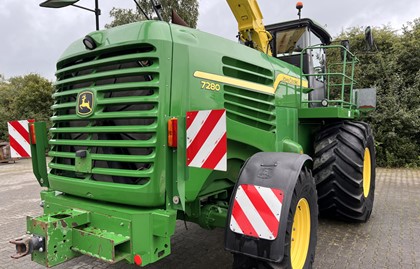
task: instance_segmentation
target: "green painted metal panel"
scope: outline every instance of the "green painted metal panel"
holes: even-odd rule
[[[86,151],[85,152],[86,156],[84,157],[76,156],[75,159],[75,167],[74,171],[78,172],[79,173],[91,173],[92,171],[92,158],[90,153]],[[50,168],[51,166],[52,165],[59,165],[57,164],[50,164]]]
[[[161,259],[170,254],[170,237],[174,234],[176,223],[176,211],[157,209],[145,209],[107,204],[65,195],[60,195],[52,191],[43,191],[41,195],[44,202],[45,215],[35,218],[28,218],[27,229],[29,233],[44,237],[46,242],[46,249],[42,252],[37,251],[33,253],[33,260],[45,266],[53,266],[73,258],[81,254],[88,255],[112,263],[122,260],[133,263],[134,255],[139,254],[143,258],[143,266]]]
[[[159,189],[153,192],[149,186],[152,182],[149,182],[144,185],[118,184],[107,182],[102,182],[86,179],[82,180],[79,177],[77,181],[72,177],[60,176],[49,174],[50,188],[56,190],[67,190],[67,193],[78,196],[93,199],[105,201],[112,201],[116,203],[127,204],[136,204],[141,203],[145,206],[148,206],[155,201],[157,197],[160,197],[161,193]],[[139,193],[143,194],[140,197]]]
[[[85,68],[101,66],[106,66],[109,64],[119,64],[119,63],[137,59],[144,60],[155,57],[155,53],[135,53],[127,55],[123,55],[117,58],[111,58],[101,59],[94,62],[96,63],[89,62],[81,63],[73,65],[57,70],[56,75],[58,76],[64,73],[69,72],[76,71],[80,69],[85,69]]]
[[[149,88],[158,89],[159,84],[159,80],[155,79],[150,81],[135,82],[125,83],[123,82],[119,83],[118,88],[115,88],[115,86],[107,85],[105,85],[98,87],[93,86],[90,88],[99,93],[105,92],[111,90],[118,92],[119,91],[123,91],[133,89],[138,89]],[[54,98],[64,96],[69,96],[74,95],[80,92],[81,91],[77,89],[75,90],[69,90],[62,92],[56,92],[51,96]]]
[[[32,254],[32,260],[45,266],[51,267],[57,265],[75,257],[79,255],[71,250],[73,243],[72,231],[73,227],[84,225],[89,223],[89,213],[81,210],[66,209],[58,211],[55,214],[45,215],[35,218],[27,217],[27,230],[29,233],[38,235],[43,237],[45,242],[45,250],[42,252],[37,251]]]
[[[163,206],[165,198],[166,164],[168,150],[165,145],[166,141],[166,119],[169,109],[169,87],[171,79],[172,41],[169,24],[161,22],[150,21],[142,23],[133,24],[93,33],[99,46],[94,50],[89,51],[85,49],[81,39],[73,43],[63,54],[58,62],[57,67],[53,111],[50,145],[51,149],[50,154],[53,158],[49,165],[51,169],[49,177],[51,188],[70,194],[111,202],[142,206]],[[80,117],[75,110],[79,103],[78,94],[86,89],[94,94],[93,112],[88,117]],[[74,155],[76,150],[86,150],[89,158],[79,158]]]
[[[96,154],[90,154],[92,160],[114,161],[136,162],[150,162],[154,160],[156,156],[157,155],[153,151],[153,153],[148,155],[142,156],[136,156],[118,155]],[[75,158],[75,154],[66,152],[49,151],[49,153],[48,153],[50,157],[59,157],[68,158],[70,159]]]
[[[128,70],[118,70],[106,71],[89,75],[83,75],[79,76],[76,78],[69,78],[58,81],[57,81],[53,84],[58,87],[67,84],[72,84],[76,82],[78,83],[81,82],[91,81],[97,79],[102,79],[118,77],[130,75],[141,75],[158,74],[159,69],[157,68],[143,67],[139,68],[131,68]]]
[[[339,107],[320,107],[316,108],[307,108],[299,109],[299,118],[306,119],[329,119],[333,118],[348,119],[354,119],[355,117],[355,110]]]
[[[34,122],[35,138],[36,141],[32,141],[33,137],[30,135],[31,144],[30,144],[32,156],[32,165],[34,174],[39,183],[43,187],[49,187],[48,175],[46,162],[45,153],[48,148],[46,124],[45,122]]]
[[[157,124],[152,124],[154,125],[144,126],[106,126],[86,128],[82,127],[76,128],[78,127],[65,127],[57,129],[58,128],[51,128],[50,131],[52,133],[91,133],[106,132],[110,133],[119,132],[155,132],[157,129]]]
[[[275,96],[271,94],[239,85],[234,85],[195,76],[196,72],[236,79],[249,83],[255,83],[266,88],[273,85],[274,77],[272,64],[267,60],[268,56],[264,54],[228,40],[192,29],[171,25],[174,44],[174,54],[171,99],[171,115],[182,119],[183,124],[178,129],[181,134],[185,134],[185,123],[184,119],[187,111],[217,109],[225,108],[227,112],[228,160],[228,166],[231,171],[225,172],[186,167],[185,152],[185,137],[180,138],[176,154],[177,168],[176,175],[178,183],[176,187],[181,197],[181,203],[184,193],[186,202],[192,202],[207,193],[228,188],[236,181],[237,171],[233,168],[241,165],[236,163],[239,157],[244,162],[253,153],[260,151],[275,151],[275,133],[276,126],[275,103]],[[217,83],[221,88],[217,91],[204,89],[202,83],[207,81]]]
[[[297,109],[295,108],[281,107],[277,107],[276,110],[277,118],[276,143],[276,147],[275,151],[283,152],[284,151],[289,151],[284,144],[284,140],[293,141],[298,141],[298,132],[297,128],[298,126],[297,113]],[[290,144],[289,142],[285,144]]]
[[[88,226],[89,227],[85,227],[77,228],[72,229],[73,244],[72,249],[74,251],[110,262],[114,263],[127,258],[130,256],[130,252],[124,252],[125,249],[129,249],[129,245],[130,237],[103,230]],[[128,244],[123,245],[121,244],[128,242]]]
[[[147,141],[140,141],[120,140],[121,141],[114,140],[86,140],[82,141],[78,140],[71,140],[59,139],[61,140],[55,139],[51,139],[49,142],[50,145],[60,145],[83,146],[88,146],[121,147],[150,147],[155,145],[157,140],[153,138]]]

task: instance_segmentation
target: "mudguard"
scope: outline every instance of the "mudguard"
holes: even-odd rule
[[[226,227],[225,230],[225,249],[233,253],[237,253],[252,257],[277,263],[282,261],[284,256],[285,236],[287,225],[287,220],[294,189],[302,167],[306,161],[312,160],[308,155],[291,153],[273,153],[261,152],[250,157],[244,165],[241,171],[230,201]],[[258,197],[253,199],[253,195]]]

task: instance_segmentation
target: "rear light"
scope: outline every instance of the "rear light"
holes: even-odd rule
[[[36,144],[36,140],[35,129],[34,122],[30,122],[29,125],[30,140],[30,144]]]
[[[170,118],[168,122],[168,146],[171,147],[177,147],[177,128],[178,122],[177,118]]]
[[[134,255],[134,263],[138,266],[140,266],[142,263],[142,259],[140,255],[139,254],[135,254],[137,255]]]

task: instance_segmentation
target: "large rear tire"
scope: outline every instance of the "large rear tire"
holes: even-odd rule
[[[234,262],[232,268],[237,269],[294,269],[311,268],[314,261],[317,238],[318,216],[317,196],[315,182],[309,170],[303,166],[298,179],[293,194],[289,212],[287,218],[287,227],[285,237],[284,256],[281,263],[273,263],[260,260],[239,254],[234,254]]]
[[[375,184],[375,169],[376,165],[374,141],[373,135],[370,126],[364,122],[354,121],[342,121],[329,124],[323,128],[316,138],[315,145],[314,167],[313,171],[317,187],[318,195],[318,204],[321,216],[331,217],[353,222],[366,222],[369,218],[373,208]]]

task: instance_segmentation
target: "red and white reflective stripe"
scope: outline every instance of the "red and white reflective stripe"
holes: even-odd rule
[[[262,239],[273,240],[277,237],[280,220],[283,198],[283,191],[279,189],[262,187],[248,184],[242,184],[237,189],[231,216],[230,229],[234,232]]]
[[[19,121],[14,121],[8,122],[8,128],[10,144],[11,154],[11,158],[27,157],[31,157],[30,147],[29,132],[29,128],[28,126],[29,122],[34,122],[34,120],[23,120]]]
[[[214,110],[192,111],[186,113],[187,137],[186,143],[187,149],[187,166],[193,167],[204,168],[215,170],[226,171],[227,169],[227,148],[226,125],[226,111],[223,109],[219,110]]]

